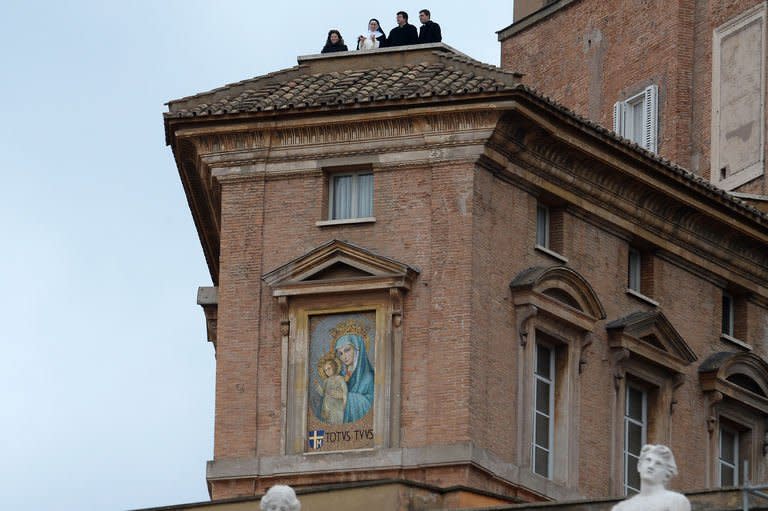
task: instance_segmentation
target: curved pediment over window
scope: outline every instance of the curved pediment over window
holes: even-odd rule
[[[712,355],[703,362],[699,369],[699,376],[702,389],[706,392],[719,392],[723,397],[727,397],[768,415],[768,363],[753,353],[738,353],[720,352]]]
[[[595,322],[605,318],[605,311],[592,286],[576,271],[565,266],[554,266],[552,267],[534,267],[524,270],[514,278],[510,284],[516,306],[531,305],[542,311],[547,312],[585,330],[591,330]]]
[[[652,311],[639,311],[611,322],[606,325],[609,335],[609,347],[616,349],[624,349],[629,357],[639,357],[655,364],[663,367],[674,373],[683,373],[685,366],[697,360],[697,356],[660,310]]]
[[[262,278],[273,290],[273,296],[283,296],[360,291],[391,288],[410,289],[412,281],[420,271],[406,264],[380,255],[346,241],[332,240],[266,274]]]

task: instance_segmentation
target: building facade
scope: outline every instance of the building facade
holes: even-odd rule
[[[675,488],[691,491],[766,480],[765,443],[768,408],[768,216],[698,176],[635,145],[521,84],[519,74],[477,62],[444,44],[300,57],[298,66],[170,102],[164,123],[215,286],[199,290],[217,363],[214,459],[208,463],[207,480],[213,500],[253,496],[278,483],[330,492],[392,483],[391,498],[370,506],[414,508],[430,499],[440,508],[481,507],[519,502],[624,496],[638,490],[635,466],[642,443],[665,443],[674,449],[681,474]]]
[[[668,159],[764,210],[768,209],[768,182],[765,177],[766,85],[766,4],[763,0],[645,1],[558,0],[534,5],[511,25],[499,31],[502,67],[526,74],[525,83],[588,118],[619,133],[643,147]]]

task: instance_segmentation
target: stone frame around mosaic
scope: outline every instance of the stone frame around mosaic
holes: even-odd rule
[[[365,311],[375,311],[375,341],[373,422],[374,436],[372,449],[400,447],[400,405],[403,298],[419,271],[409,266],[374,254],[360,247],[338,240],[332,241],[267,274],[263,278],[271,288],[278,305],[282,340],[281,367],[281,403],[283,430],[281,451],[283,455],[304,454],[308,402],[307,391],[309,368],[309,319],[310,315]],[[344,267],[340,274],[335,269]]]

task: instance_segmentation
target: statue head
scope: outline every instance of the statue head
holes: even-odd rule
[[[641,480],[653,483],[666,485],[671,478],[675,476],[678,472],[675,460],[671,450],[667,446],[661,445],[647,444],[642,447],[638,463],[638,470]]]
[[[284,485],[275,485],[270,488],[262,498],[260,502],[260,507],[261,511],[300,511],[301,505],[296,496],[295,492],[290,486]]]

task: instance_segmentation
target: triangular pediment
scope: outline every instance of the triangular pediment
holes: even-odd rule
[[[419,272],[414,268],[404,263],[380,255],[346,241],[332,240],[281,266],[261,277],[273,290],[275,296],[282,295],[350,291],[357,289],[375,289],[392,287],[409,288],[412,281]]]
[[[635,354],[676,372],[681,372],[682,367],[689,364],[697,359],[694,352],[660,310],[636,312],[617,320],[610,322],[606,327],[609,333],[609,344],[615,348],[624,348]]]
[[[353,266],[341,261],[337,261],[329,266],[311,275],[304,280],[311,280],[315,281],[328,280],[343,278],[349,278],[368,277],[373,276],[372,274],[359,268]]]

